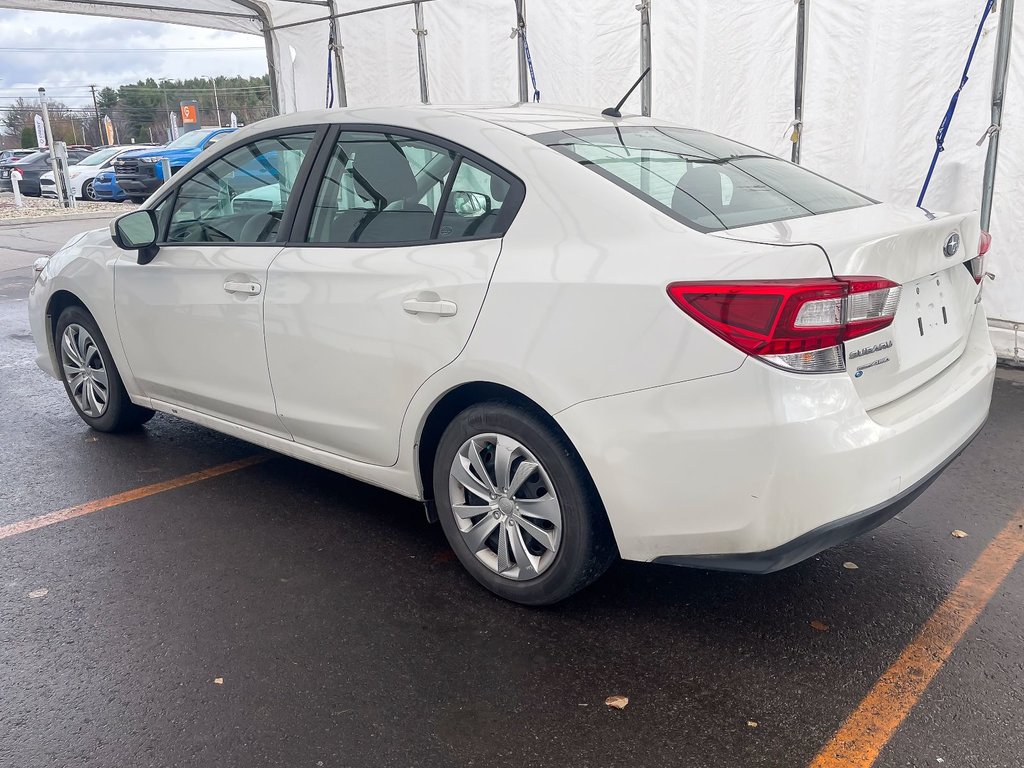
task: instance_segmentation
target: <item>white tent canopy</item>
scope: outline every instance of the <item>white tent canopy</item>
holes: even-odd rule
[[[726,4],[695,0],[530,0],[527,12],[529,47],[543,100],[603,107],[615,102],[641,71],[640,5],[651,13],[653,115],[721,133],[788,158],[790,151],[798,6],[793,0],[731,0]],[[267,0],[0,0],[0,7],[126,17],[222,29],[264,36],[277,108],[285,112],[325,106],[329,57],[335,77],[336,104],[390,104],[420,101],[417,41],[429,47],[429,91],[432,102],[515,101],[520,91],[517,73],[516,4],[509,0]],[[914,205],[935,147],[934,136],[959,77],[984,8],[984,0],[848,0],[810,3],[802,164],[874,197]],[[1011,57],[992,225],[994,240],[987,267],[999,277],[985,288],[989,315],[1021,328],[993,333],[1005,355],[1024,345],[1024,217],[1016,213],[1024,191],[1024,51],[1020,45]],[[1002,0],[985,26],[969,82],[963,94],[925,204],[932,210],[975,209],[980,205],[985,148],[976,144],[990,126],[991,81]],[[414,34],[416,5],[430,35]],[[330,51],[332,25],[344,48]],[[624,107],[640,111],[639,89]]]

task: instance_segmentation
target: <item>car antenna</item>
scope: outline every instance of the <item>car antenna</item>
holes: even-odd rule
[[[604,109],[601,114],[615,118],[621,118],[622,116],[620,109],[633,92],[649,74],[652,68],[649,65],[632,86],[621,99],[616,106]]]

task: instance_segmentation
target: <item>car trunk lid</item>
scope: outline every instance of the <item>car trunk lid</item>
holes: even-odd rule
[[[718,232],[717,237],[782,246],[809,244],[821,247],[836,277],[881,277],[901,284],[902,293],[894,321],[890,326],[846,344],[847,371],[868,410],[895,400],[929,381],[960,357],[965,348],[980,291],[965,263],[975,257],[981,231],[977,214],[933,214],[920,209],[904,209],[884,203],[842,211]]]

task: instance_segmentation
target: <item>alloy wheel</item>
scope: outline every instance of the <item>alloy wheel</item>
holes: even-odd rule
[[[477,435],[464,442],[452,462],[449,478],[449,488],[452,512],[464,542],[470,550],[490,570],[507,579],[521,581],[536,578],[552,565],[558,552],[563,527],[561,507],[548,474],[534,454],[518,441],[506,435],[491,433]]]
[[[109,399],[109,380],[102,356],[96,343],[88,331],[81,325],[73,323],[66,327],[62,336],[60,347],[60,355],[64,376],[74,400],[83,413],[87,416],[98,418],[105,413]]]

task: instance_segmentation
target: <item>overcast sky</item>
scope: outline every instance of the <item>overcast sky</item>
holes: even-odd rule
[[[204,75],[264,75],[267,69],[262,37],[178,25],[71,14],[0,10],[0,107],[9,105],[15,96],[35,97],[39,86],[46,86],[48,95],[74,106],[92,104],[88,84],[114,87],[148,77],[180,78]],[[203,50],[183,52],[166,51],[175,48],[194,48]],[[44,48],[60,48],[62,52],[38,50]],[[117,52],[101,52],[96,49],[117,49]]]

